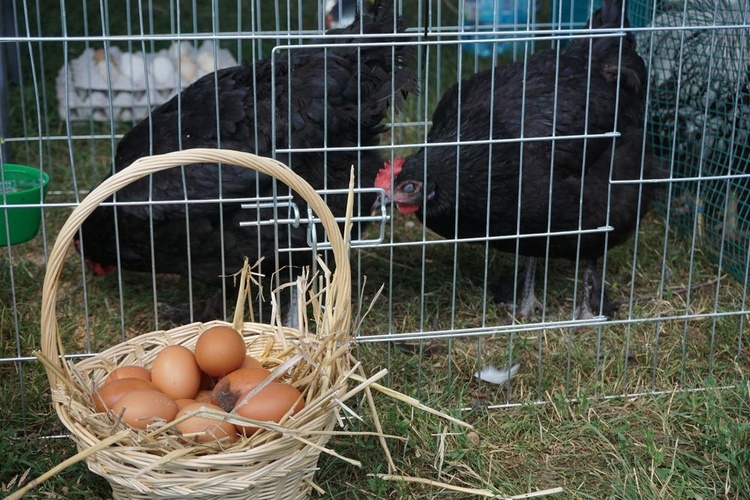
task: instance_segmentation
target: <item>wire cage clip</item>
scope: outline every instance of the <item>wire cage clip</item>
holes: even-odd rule
[[[259,198],[257,203],[242,203],[241,208],[254,210],[267,209],[276,209],[276,217],[269,219],[260,219],[240,222],[239,227],[256,227],[280,224],[286,224],[296,228],[303,224],[307,224],[307,242],[309,247],[314,250],[326,250],[331,248],[329,240],[318,241],[318,233],[315,229],[316,225],[321,223],[321,219],[317,217],[308,205],[306,209],[306,216],[302,218],[300,208],[293,200],[291,195],[284,195],[273,198]],[[365,238],[361,231],[356,231],[350,241],[351,247],[373,247],[383,242],[385,238],[385,229],[390,220],[386,205],[381,205],[378,212],[371,214],[367,212],[371,207],[355,206],[352,222],[356,225],[361,224],[378,225],[379,229],[376,235],[370,238]],[[349,189],[322,189],[315,191],[325,199],[331,196],[348,196]],[[384,190],[375,187],[367,188],[354,188],[355,200],[359,198],[355,195],[374,193],[378,197],[384,196]],[[336,217],[335,220],[340,223],[344,223],[345,217]]]

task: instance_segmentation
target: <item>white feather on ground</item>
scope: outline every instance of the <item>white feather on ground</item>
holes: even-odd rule
[[[499,369],[492,365],[486,365],[481,371],[473,373],[475,377],[483,381],[494,384],[500,385],[504,384],[516,376],[520,368],[520,364],[516,364],[511,367]]]

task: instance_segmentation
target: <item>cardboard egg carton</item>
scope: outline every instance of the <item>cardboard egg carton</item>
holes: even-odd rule
[[[69,112],[70,121],[111,121],[125,121],[140,120],[146,117],[150,109],[162,104],[199,78],[216,70],[237,65],[236,61],[228,50],[222,48],[215,52],[214,41],[207,40],[197,50],[190,41],[176,42],[169,48],[155,53],[125,52],[113,46],[106,55],[104,49],[87,49],[77,58],[69,62],[67,73],[62,67],[56,80],[56,89],[60,116],[64,119]]]

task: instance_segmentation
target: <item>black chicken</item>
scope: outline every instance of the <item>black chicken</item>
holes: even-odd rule
[[[395,24],[392,0],[380,0],[370,12],[358,16],[350,26],[326,32],[347,37],[319,39],[332,48],[303,48],[277,53],[273,67],[271,58],[206,75],[152,113],[122,138],[117,147],[114,170],[120,171],[142,156],[198,147],[217,147],[277,157],[317,189],[348,188],[351,168],[354,164],[360,186],[371,186],[384,160],[373,150],[356,151],[355,146],[377,146],[388,107],[398,107],[408,92],[416,91],[416,74],[409,68],[411,49],[405,46],[351,45],[360,42],[380,43],[393,40],[394,27],[400,33],[406,29],[399,18]],[[160,273],[174,273],[221,286],[223,277],[239,270],[246,255],[253,262],[264,256],[260,270],[267,278],[278,269],[310,265],[312,251],[291,252],[278,249],[308,249],[306,227],[279,226],[239,227],[241,221],[269,220],[275,217],[273,208],[241,209],[240,203],[230,199],[283,195],[289,190],[264,175],[233,165],[202,164],[170,169],[125,187],[116,194],[116,202],[225,199],[223,203],[130,204],[117,206],[117,239],[113,207],[100,206],[85,222],[77,245],[95,273],[119,264],[123,269]],[[351,148],[344,151],[273,153],[277,148],[324,148]],[[335,216],[345,215],[345,196],[329,198],[328,203]],[[362,195],[357,203],[368,208],[376,198]],[[216,318],[215,310],[198,313],[198,319]],[[303,212],[306,205],[295,193],[294,201]],[[288,217],[288,208],[278,208],[278,217]],[[361,40],[360,33],[384,35]]]
[[[602,281],[595,264],[606,248],[620,244],[634,231],[638,218],[646,211],[652,188],[635,183],[611,184],[608,179],[629,180],[653,177],[651,157],[643,154],[644,105],[647,76],[644,60],[636,52],[632,34],[575,39],[561,51],[548,50],[535,53],[526,60],[474,75],[447,91],[435,109],[427,146],[412,156],[385,167],[375,182],[402,213],[416,213],[426,226],[445,238],[509,237],[490,241],[497,250],[528,256],[517,314],[530,316],[540,304],[533,293],[535,258],[547,256],[547,236],[523,236],[550,232],[592,230],[609,224],[613,230],[550,236],[549,257],[575,260],[579,256],[585,261],[582,298],[575,316],[586,317],[614,312],[606,299],[600,304]],[[594,12],[590,26],[615,31],[628,26],[621,0],[603,0],[602,8]],[[428,144],[523,138],[529,142],[510,141],[500,143],[432,146]],[[618,138],[564,138],[586,134],[603,134],[615,131],[621,134]]]

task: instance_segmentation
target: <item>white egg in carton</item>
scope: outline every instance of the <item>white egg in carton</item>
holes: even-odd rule
[[[171,47],[152,54],[140,52],[133,53],[123,52],[117,47],[110,47],[108,59],[103,49],[87,49],[77,58],[69,62],[67,76],[64,66],[60,71],[56,80],[58,111],[64,119],[68,112],[71,121],[89,120],[102,121],[126,121],[143,119],[153,107],[164,103],[177,93],[201,77],[216,70],[237,65],[236,60],[227,49],[215,50],[214,42],[208,39],[196,50],[192,42],[173,43]],[[66,102],[66,77],[68,77]]]

